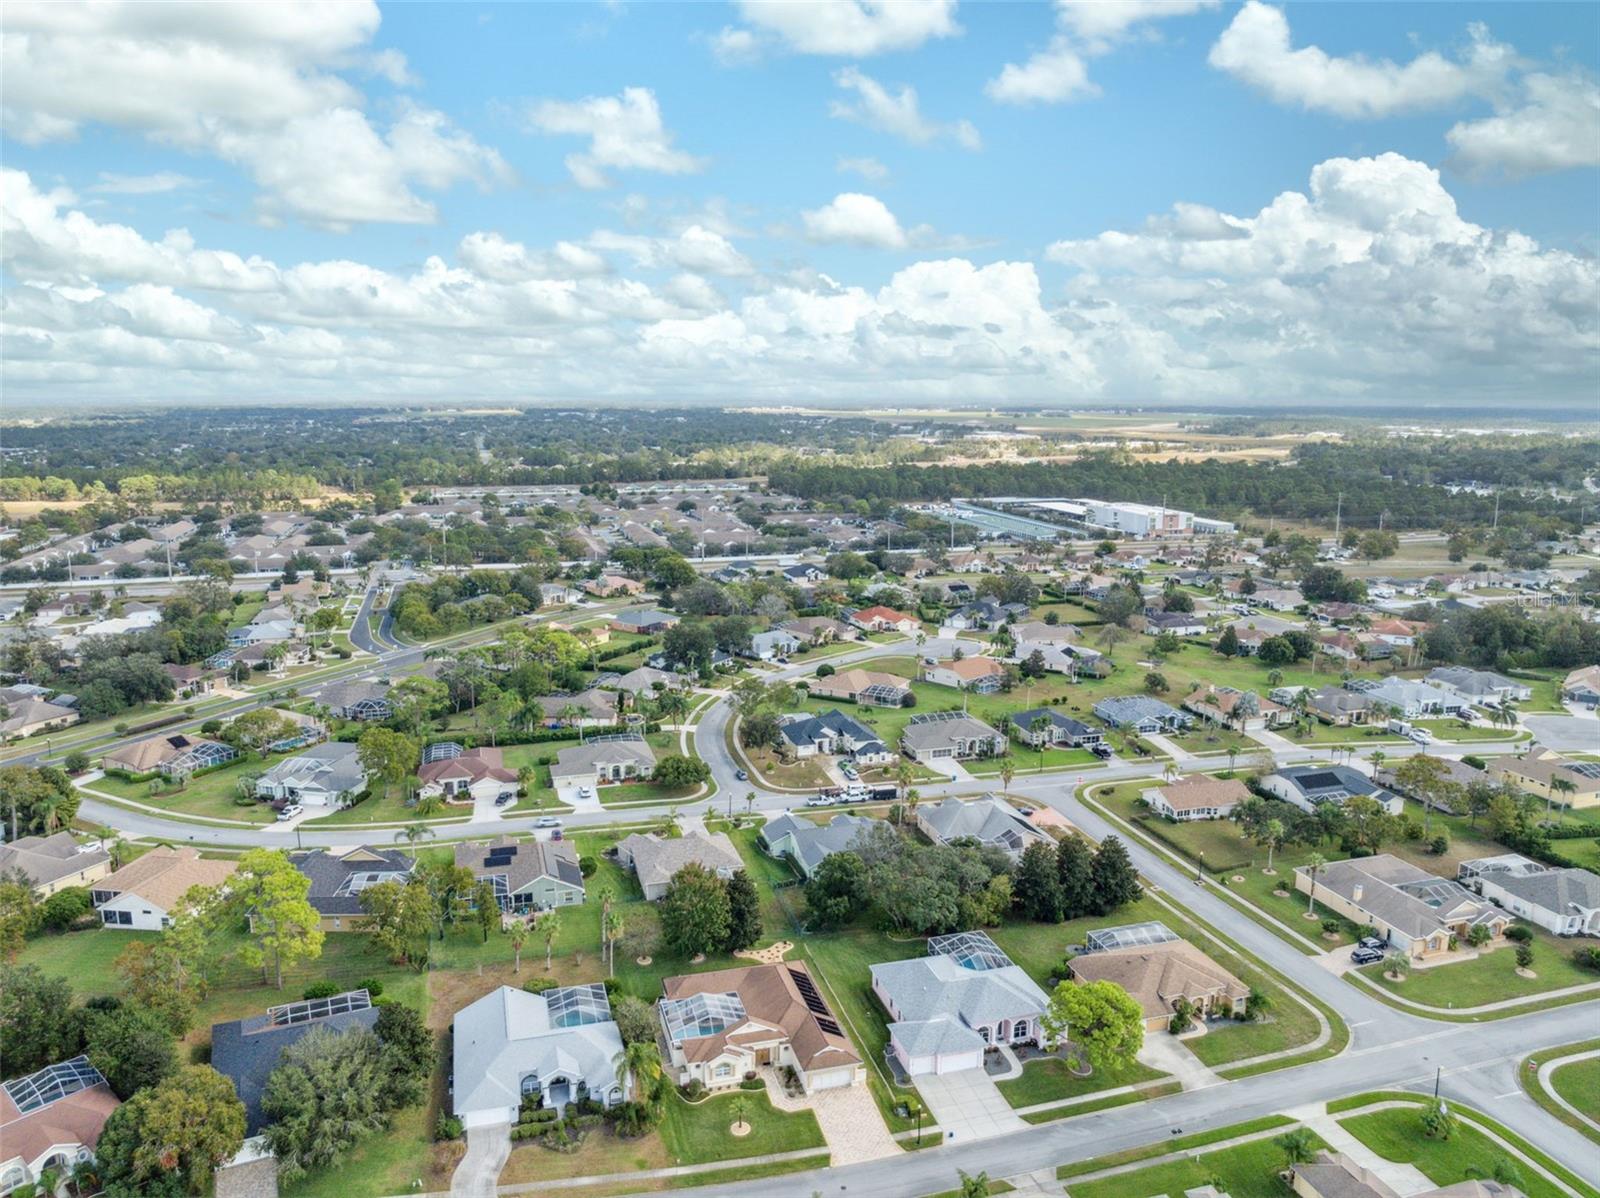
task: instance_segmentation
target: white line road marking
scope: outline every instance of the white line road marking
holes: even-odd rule
[[[1523,1092],[1519,1089],[1495,1096],[1496,1101],[1518,1096]]]

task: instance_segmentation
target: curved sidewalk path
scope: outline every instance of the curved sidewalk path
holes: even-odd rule
[[[1554,1102],[1596,1132],[1600,1134],[1600,1124],[1591,1115],[1580,1110],[1572,1103],[1557,1092],[1551,1082],[1552,1075],[1560,1067],[1600,1057],[1600,1048],[1553,1059],[1543,1063],[1539,1068],[1537,1076],[1538,1084]]]

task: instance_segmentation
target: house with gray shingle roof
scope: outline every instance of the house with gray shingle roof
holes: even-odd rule
[[[986,846],[999,847],[1014,858],[1019,857],[1029,844],[1037,841],[1049,843],[1051,837],[1034,825],[1015,808],[992,796],[968,802],[953,797],[939,803],[919,807],[916,814],[917,826],[937,845],[960,839],[973,839]]]
[[[790,813],[785,813],[765,824],[760,835],[767,852],[776,857],[790,856],[803,877],[809,878],[827,857],[850,848],[874,827],[883,826],[883,821],[843,813],[834,815],[826,825],[819,825],[806,818]]]
[[[1194,723],[1193,717],[1155,698],[1143,695],[1109,697],[1094,704],[1093,713],[1113,728],[1126,729],[1142,734],[1180,731]]]
[[[521,841],[502,835],[486,843],[463,843],[456,846],[454,852],[455,865],[471,870],[476,879],[488,881],[494,889],[501,909],[516,914],[580,904],[584,897],[584,885],[576,851],[569,841]]]
[[[644,779],[652,773],[656,762],[655,755],[643,736],[636,734],[620,734],[594,738],[585,743],[560,750],[551,771],[552,785],[557,788]]]
[[[320,925],[323,931],[363,930],[361,921],[365,914],[360,898],[362,892],[369,887],[390,881],[403,883],[408,880],[415,862],[399,850],[365,846],[351,849],[313,851],[293,857],[294,866],[311,881],[307,899],[320,917]]]
[[[1458,878],[1471,889],[1513,914],[1558,935],[1600,936],[1600,876],[1582,868],[1553,868],[1513,853],[1499,857],[1463,862],[1458,871]]]
[[[1431,874],[1390,854],[1325,863],[1314,875],[1308,865],[1295,868],[1295,889],[1359,925],[1372,925],[1391,948],[1418,960],[1448,953],[1452,938],[1464,942],[1472,926],[1487,926],[1492,936],[1500,936],[1512,920],[1507,913],[1469,892],[1458,882]]]
[[[743,862],[732,842],[724,833],[707,834],[690,830],[680,837],[663,837],[653,834],[632,834],[617,844],[618,863],[635,871],[646,901],[657,901],[664,897],[675,874],[688,864],[698,864],[725,880],[743,869]]]

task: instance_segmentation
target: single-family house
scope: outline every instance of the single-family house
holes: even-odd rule
[[[848,624],[828,616],[814,616],[792,619],[779,625],[780,629],[788,632],[813,645],[818,645],[859,638],[859,631]]]
[[[1391,949],[1416,959],[1427,959],[1449,951],[1452,936],[1464,943],[1473,926],[1486,926],[1492,936],[1499,937],[1511,921],[1510,915],[1471,893],[1458,882],[1431,874],[1388,853],[1326,863],[1312,875],[1310,866],[1297,867],[1293,875],[1296,890],[1359,925],[1371,925]]]
[[[1320,722],[1339,727],[1368,724],[1374,708],[1374,700],[1366,694],[1330,684],[1325,684],[1307,696],[1306,707]]]
[[[803,877],[809,878],[828,856],[851,848],[859,839],[883,821],[844,813],[836,814],[825,825],[819,825],[804,817],[788,812],[766,822],[759,836],[768,854],[779,858],[788,857]]]
[[[1283,766],[1260,780],[1262,789],[1308,813],[1313,813],[1318,806],[1327,802],[1342,803],[1352,797],[1369,797],[1379,802],[1390,815],[1399,815],[1403,809],[1403,799],[1351,766],[1335,764],[1312,763],[1300,765]]]
[[[1506,854],[1466,861],[1458,867],[1457,879],[1469,889],[1512,913],[1557,935],[1600,936],[1600,876],[1581,868],[1548,866],[1517,854]]]
[[[969,932],[931,938],[928,956],[871,965],[871,988],[890,1016],[888,1054],[900,1072],[909,1077],[948,1074],[982,1067],[985,1051],[993,1046],[1046,1043],[1041,1021],[1049,1003],[1044,991],[982,932]]]
[[[1250,791],[1240,779],[1221,779],[1202,774],[1192,774],[1160,787],[1147,788],[1140,794],[1152,811],[1168,819],[1179,821],[1204,820],[1228,818],[1236,806],[1250,797]]]
[[[808,680],[808,691],[812,698],[825,698],[871,706],[900,707],[913,692],[907,680],[899,676],[856,668],[850,668],[825,677],[815,677]]]
[[[669,1073],[678,1085],[697,1080],[712,1090],[735,1086],[751,1069],[792,1067],[805,1094],[864,1083],[866,1067],[803,962],[796,960],[666,978],[657,1011],[668,1052]]]
[[[953,796],[938,803],[919,806],[916,812],[916,826],[936,845],[958,840],[971,839],[985,846],[1000,848],[1014,859],[1019,858],[1028,845],[1035,842],[1051,843],[1049,835],[1033,824],[1014,807],[992,796],[966,802]]]
[[[86,887],[111,872],[111,855],[97,842],[81,844],[68,832],[62,831],[47,836],[29,835],[0,845],[0,877],[18,873],[32,888],[36,898],[43,899],[67,887]]]
[[[690,831],[680,837],[666,838],[653,834],[632,834],[617,843],[617,858],[620,865],[635,872],[646,901],[658,901],[665,896],[674,876],[687,864],[698,864],[725,880],[744,868],[742,859],[727,834]]]
[[[1066,646],[1080,639],[1080,631],[1073,625],[1064,623],[1054,624],[1038,620],[1014,622],[1011,629],[1013,639],[1017,642],[1028,642],[1040,645]]]
[[[856,627],[868,632],[898,631],[913,636],[921,626],[916,617],[884,606],[878,605],[855,611],[849,615],[849,622]]]
[[[108,771],[121,771],[137,777],[144,777],[158,773],[170,778],[186,777],[201,769],[211,768],[235,759],[238,753],[233,747],[222,742],[177,733],[163,736],[157,735],[109,750],[102,756],[102,767]]]
[[[1600,706],[1600,664],[1572,670],[1563,680],[1561,690],[1563,700],[1592,708]]]
[[[987,694],[998,691],[1005,680],[1005,667],[993,658],[981,656],[939,660],[924,666],[921,677],[923,681],[936,685]]]
[[[653,772],[656,761],[654,753],[643,736],[632,732],[591,738],[588,742],[560,750],[551,771],[552,785],[558,789],[570,787],[645,779]]]
[[[1430,627],[1427,623],[1390,617],[1372,621],[1368,630],[1378,638],[1396,647],[1412,647]]]
[[[584,885],[576,851],[570,841],[520,841],[502,835],[486,843],[457,843],[454,852],[455,865],[472,871],[474,878],[491,883],[502,911],[518,914],[580,904],[584,897]]]
[[[882,765],[894,760],[894,754],[875,733],[856,720],[835,708],[817,715],[794,713],[780,717],[778,731],[786,749],[798,758],[814,756],[818,754],[847,756],[861,765]]]
[[[782,628],[777,628],[753,634],[750,641],[749,655],[760,661],[770,661],[798,651],[803,643],[799,636]]]
[[[106,1121],[120,1104],[104,1077],[85,1056],[78,1056],[8,1080],[0,1086],[0,1194],[9,1195],[26,1186],[37,1186],[47,1170],[56,1176],[58,1185],[72,1174],[74,1167],[94,1160],[94,1150]]]
[[[145,931],[159,931],[171,926],[171,914],[192,887],[216,888],[225,886],[238,867],[236,861],[202,858],[198,850],[191,847],[173,848],[157,847],[92,884],[91,898],[104,927]]]
[[[322,689],[318,699],[335,717],[358,721],[381,721],[390,718],[393,713],[386,681],[357,681],[334,682]]]
[[[20,738],[51,729],[63,727],[76,723],[81,717],[79,712],[73,708],[32,695],[20,695],[12,698],[0,696],[0,738]]]
[[[1306,601],[1303,595],[1297,588],[1274,588],[1258,586],[1254,592],[1244,597],[1245,601],[1253,606],[1266,608],[1275,611],[1290,611],[1305,605]]]
[[[1213,724],[1249,731],[1270,729],[1293,723],[1293,713],[1287,708],[1252,692],[1245,692],[1232,687],[1212,685],[1188,694],[1182,701],[1184,709]]]
[[[215,689],[217,673],[201,665],[188,665],[173,663],[167,663],[162,666],[163,671],[172,679],[177,696],[181,698],[192,698],[211,693]]]
[[[939,712],[913,716],[902,732],[900,746],[905,755],[920,763],[944,759],[964,759],[998,754],[1004,751],[1005,739],[999,732],[975,717],[959,712]]]
[[[378,1009],[371,1004],[369,992],[361,988],[329,997],[291,1002],[272,1007],[261,1015],[212,1025],[210,1066],[231,1080],[245,1109],[247,1135],[260,1133],[267,1123],[262,1107],[267,1082],[285,1050],[319,1027],[340,1035],[360,1029],[372,1030],[377,1021]]]
[[[424,763],[418,770],[420,785],[419,794],[425,797],[440,796],[445,802],[470,804],[480,800],[491,801],[508,792],[514,794],[518,784],[518,772],[504,765],[502,752],[499,748],[479,747]]]
[[[276,762],[257,779],[255,791],[257,796],[270,802],[297,803],[308,806],[339,807],[349,805],[367,786],[367,772],[360,759],[359,746],[350,742],[328,742],[307,747],[300,753]]]
[[[681,618],[671,613],[652,608],[630,610],[619,612],[612,616],[609,622],[610,627],[616,631],[651,635],[663,632],[679,623]]]
[[[617,691],[595,686],[591,686],[579,692],[538,696],[535,700],[551,726],[576,727],[613,726],[619,722]]]
[[[1521,756],[1505,755],[1486,762],[1486,772],[1498,781],[1510,783],[1525,792],[1558,805],[1578,810],[1600,806],[1600,763],[1571,760],[1543,747],[1532,749]]]
[[[1532,689],[1527,685],[1497,672],[1473,669],[1459,666],[1442,666],[1431,670],[1424,680],[1433,686],[1454,692],[1470,703],[1483,705],[1531,699]]]
[[[780,573],[782,577],[791,582],[803,584],[820,582],[827,577],[826,572],[816,564],[803,563],[785,567],[781,569]]]
[[[580,585],[581,589],[592,596],[604,598],[618,595],[631,596],[642,594],[644,590],[643,583],[625,576],[613,574],[604,574],[596,578],[583,581]]]
[[[1133,945],[1080,954],[1067,963],[1072,978],[1081,984],[1106,980],[1122,988],[1140,1005],[1146,1030],[1157,1031],[1167,1028],[1181,1000],[1188,1002],[1197,1018],[1225,1018],[1243,1014],[1251,988],[1214,961],[1207,954],[1186,940],[1176,938],[1149,944]]]
[[[1192,637],[1204,635],[1208,630],[1204,616],[1191,612],[1150,611],[1145,616],[1145,631],[1153,636],[1169,634],[1180,637]]]
[[[1418,801],[1428,801],[1435,809],[1461,814],[1465,814],[1465,808],[1447,792],[1435,793],[1425,799],[1424,795],[1401,781],[1399,765],[1387,765],[1374,770],[1373,778],[1380,786]],[[1430,754],[1418,754],[1433,765],[1440,781],[1457,784],[1463,795],[1467,786],[1484,779],[1485,773],[1458,759],[1441,757]]]
[[[1398,711],[1402,717],[1408,720],[1426,716],[1454,716],[1470,706],[1460,695],[1425,683],[1390,676],[1375,683],[1369,679],[1353,680],[1364,685],[1350,687],[1362,691],[1375,703]]]
[[[607,683],[610,687],[635,697],[652,696],[658,691],[683,689],[689,686],[689,680],[681,673],[648,665],[639,666]]]
[[[1112,697],[1100,700],[1093,707],[1094,714],[1114,729],[1126,729],[1139,734],[1177,732],[1189,727],[1194,722],[1192,717],[1151,696],[1136,695]]]
[[[1056,708],[1040,707],[1014,713],[1011,718],[1011,727],[1018,740],[1037,749],[1048,746],[1083,747],[1101,743],[1104,737],[1100,730],[1063,714]],[[1034,726],[1042,720],[1044,725],[1039,728]]]
[[[416,862],[400,850],[362,845],[352,848],[312,851],[292,856],[294,866],[311,881],[306,899],[318,913],[319,925],[324,932],[364,931],[365,910],[361,903],[360,894],[370,887],[387,882],[406,883]]]
[[[533,1096],[542,1108],[560,1112],[573,1103],[588,1099],[609,1108],[627,1097],[617,1073],[625,1050],[602,983],[554,988],[535,995],[509,985],[500,987],[457,1012],[452,1023],[452,1112],[467,1129],[516,1122],[524,1099]]]
[[[541,606],[559,606],[572,604],[578,601],[580,592],[570,585],[562,582],[546,582],[539,585],[540,602]]]

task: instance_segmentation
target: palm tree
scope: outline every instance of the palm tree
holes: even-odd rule
[[[1291,1167],[1314,1159],[1317,1141],[1313,1133],[1305,1127],[1298,1127],[1274,1139],[1274,1144],[1284,1151],[1288,1163]]]
[[[1547,793],[1546,821],[1550,821],[1551,813],[1551,807],[1556,793],[1562,794],[1564,798],[1564,806],[1570,805],[1570,795],[1576,792],[1575,784],[1571,780],[1560,777],[1554,777],[1550,782]]]
[[[747,807],[747,815],[753,814],[753,805],[758,797],[757,792],[752,790],[746,793],[745,800]]]
[[[562,706],[559,712],[559,717],[563,725],[577,727],[580,739],[580,743],[584,743],[584,730],[582,721],[586,713],[584,708],[580,704],[573,702]]]
[[[1381,770],[1384,763],[1387,758],[1387,754],[1382,749],[1374,749],[1370,755],[1370,759],[1374,768],[1374,772]]]
[[[547,972],[553,968],[552,955],[554,942],[560,930],[560,916],[558,911],[552,909],[540,916],[538,920],[538,927],[546,949],[546,968]]]
[[[1284,834],[1284,825],[1280,820],[1273,819],[1267,821],[1263,829],[1263,838],[1269,851],[1269,855],[1266,870],[1270,874],[1273,869],[1273,855],[1276,849],[1282,842]]]
[[[910,815],[914,820],[916,810],[921,796],[917,789],[913,788],[906,791],[904,798],[904,803]]]
[[[1163,779],[1170,782],[1179,773],[1179,769],[1175,761],[1169,758],[1165,763],[1163,767]]]
[[[897,762],[895,773],[895,777],[901,800],[904,801],[909,790],[916,777],[916,771],[911,761],[902,757]]]
[[[732,1105],[732,1110],[734,1118],[733,1130],[737,1132],[741,1128],[748,1128],[746,1121],[748,1113],[748,1100],[741,1095],[734,1097]]]
[[[407,840],[414,862],[417,858],[417,843],[422,840],[434,837],[436,832],[424,822],[417,821],[407,825],[393,837],[396,841]]]
[[[616,1076],[619,1087],[626,1092],[631,1079],[635,1102],[653,1101],[658,1092],[662,1074],[662,1065],[659,1052],[654,1042],[647,1040],[628,1043],[617,1062]]]
[[[1238,755],[1239,751],[1237,746],[1230,745],[1226,751],[1229,763],[1229,771],[1230,775],[1234,772],[1236,759]]]
[[[604,955],[605,949],[605,929],[606,921],[610,914],[616,896],[613,887],[607,883],[603,883],[594,890],[595,897],[599,898],[601,909],[601,918],[600,925],[602,940],[601,948]]]
[[[602,920],[602,932],[608,963],[608,976],[614,978],[615,954],[615,945],[624,933],[624,922],[620,911],[611,911]]]
[[[1309,875],[1310,886],[1308,890],[1308,915],[1314,911],[1314,892],[1317,874],[1327,863],[1326,859],[1319,853],[1312,853],[1306,862]]]
[[[999,773],[1002,783],[1003,793],[1008,793],[1016,772],[1015,764],[1009,754],[1002,759],[999,768]]]
[[[520,956],[530,931],[529,925],[523,919],[518,919],[510,925],[509,934],[510,941],[514,951],[514,972],[520,974]]]
[[[1028,730],[1034,737],[1038,748],[1040,761],[1039,767],[1042,772],[1044,768],[1045,751],[1049,741],[1047,734],[1051,723],[1048,717],[1042,714],[1033,718],[1030,722]]]

